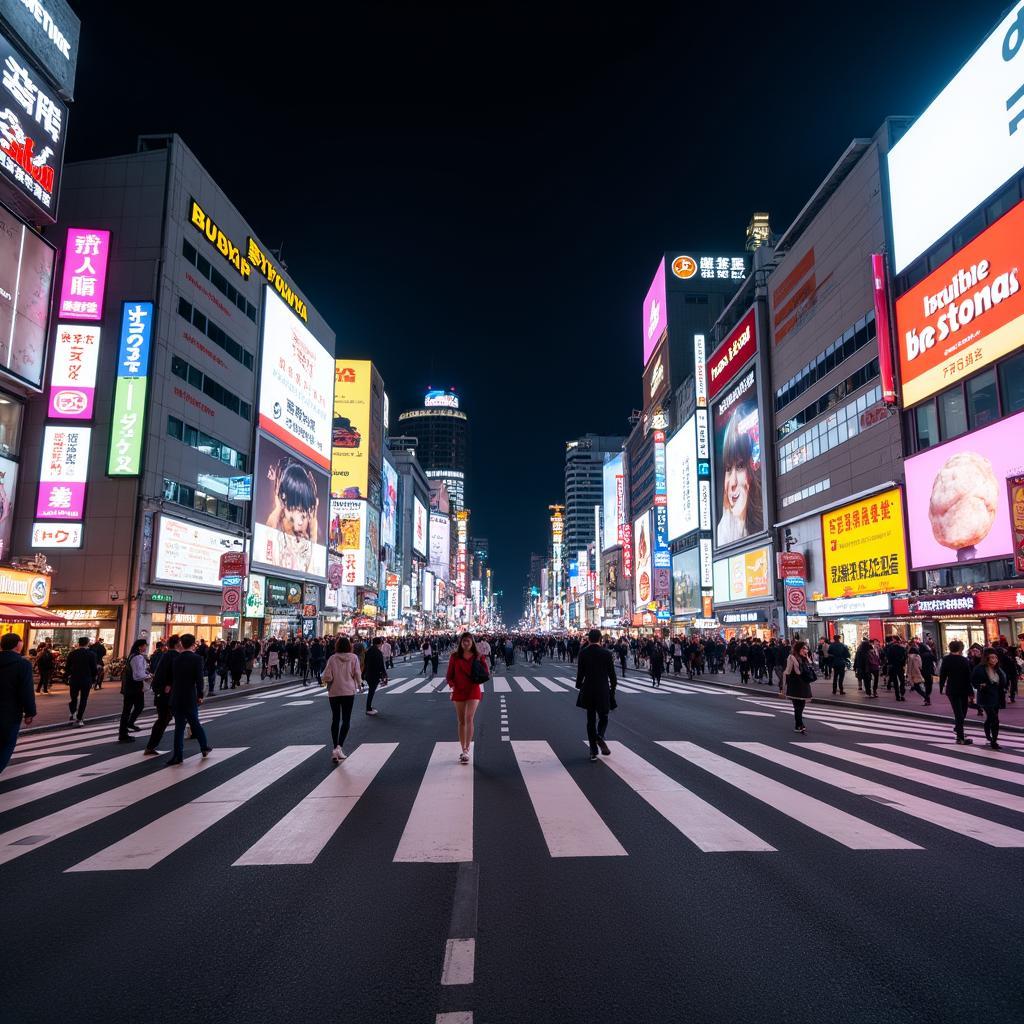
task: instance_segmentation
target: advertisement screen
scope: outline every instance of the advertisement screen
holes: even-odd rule
[[[436,576],[447,581],[450,573],[450,521],[448,516],[440,513],[431,513],[429,528],[429,565]]]
[[[1021,42],[1023,4],[1018,1],[953,79],[896,144],[887,156],[895,268],[897,273],[922,254],[1024,166],[1024,51]]]
[[[382,465],[382,486],[381,541],[383,545],[395,546],[397,538],[398,472],[390,463],[385,461]]]
[[[338,586],[366,586],[365,564],[367,505],[365,501],[357,499],[330,499],[329,540],[330,549],[341,556],[342,574]]]
[[[773,565],[770,548],[763,547],[715,561],[713,571],[715,604],[749,600],[766,599],[773,596],[772,571]]]
[[[368,360],[335,360],[331,462],[331,495],[350,499],[367,497],[371,423],[372,363]]]
[[[910,406],[953,384],[1024,345],[1024,293],[1018,271],[1024,256],[1024,201],[1011,210],[897,301],[896,310],[900,373],[904,403]]]
[[[243,551],[242,538],[161,514],[158,521],[154,551],[153,582],[176,583],[220,590],[219,562],[221,554],[232,551]]]
[[[667,456],[668,536],[671,541],[699,528],[698,478],[697,473],[697,440],[696,417],[691,417],[667,443]]]
[[[141,471],[142,443],[148,385],[148,369],[152,336],[153,302],[125,302],[123,306],[108,460],[108,475],[120,477],[138,476]]]
[[[672,572],[673,598],[672,611],[674,616],[682,617],[700,614],[702,609],[699,548],[693,548],[687,551],[675,554],[672,559]]]
[[[380,581],[380,563],[379,559],[380,543],[380,512],[371,504],[367,503],[366,522],[365,564],[366,587],[376,588]]]
[[[713,399],[734,379],[757,350],[758,344],[756,307],[751,307],[744,315],[738,324],[712,354],[707,363],[708,396]]]
[[[0,369],[36,388],[41,387],[47,337],[48,317],[55,259],[54,250],[41,238],[29,230],[11,213],[0,205]]]
[[[914,525],[910,531],[911,569],[917,569],[1012,557],[1012,536],[1008,503],[1007,478],[1024,472],[1020,441],[1024,427],[1024,413],[1018,413],[1000,422],[925,451],[905,460],[908,521]]]
[[[56,332],[51,370],[48,414],[51,419],[73,419],[90,420],[93,414],[100,342],[100,327],[91,325],[58,324]]]
[[[102,319],[107,265],[110,248],[110,231],[70,227],[67,234],[58,310],[58,316],[74,320],[98,321]]]
[[[327,525],[329,506],[329,479],[326,473],[309,467],[270,438],[259,436],[257,451],[257,468],[254,479],[252,563],[323,579],[326,573]]]
[[[266,578],[262,575],[253,573],[248,576],[248,583],[244,605],[244,618],[264,619],[266,606]]]
[[[902,494],[898,487],[840,507],[821,516],[826,593],[829,598],[849,597],[864,594],[908,590],[909,582],[905,540]]]
[[[18,471],[19,467],[17,463],[5,457],[0,457],[0,560],[10,560],[11,535],[13,523],[13,513],[17,487]],[[48,546],[61,546],[56,543]]]
[[[427,553],[427,512],[425,506],[414,496],[413,501],[413,526],[412,547],[415,552],[425,557]]]
[[[722,547],[761,533],[765,524],[763,470],[760,423],[755,372],[753,366],[732,385],[713,408],[713,445],[716,547]]]
[[[662,258],[643,304],[642,326],[643,340],[643,363],[646,367],[668,325],[665,268],[665,260]]]
[[[620,527],[624,505],[623,454],[618,454],[603,465],[603,548],[607,549],[622,543],[621,531]]]
[[[259,408],[259,428],[326,471],[331,468],[331,425],[335,361],[332,354],[320,343],[269,285],[265,290]]]
[[[653,599],[653,577],[651,523],[650,514],[648,513],[634,520],[633,529],[634,561],[634,592],[636,608],[646,607]]]
[[[49,425],[44,428],[36,515],[37,519],[81,520],[83,516],[92,427]]]

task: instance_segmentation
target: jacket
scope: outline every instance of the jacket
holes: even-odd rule
[[[175,711],[188,710],[196,705],[204,692],[204,683],[203,660],[193,649],[178,652],[172,663],[170,704]]]
[[[972,675],[972,669],[969,661],[964,655],[951,653],[944,656],[940,664],[939,679],[940,687],[944,687],[947,695],[950,699],[968,697],[973,694]]]
[[[78,685],[91,684],[95,681],[98,669],[96,657],[90,648],[84,647],[77,647],[68,654],[64,664],[65,679],[72,685]]]
[[[354,696],[360,684],[360,674],[358,657],[352,653],[345,654],[335,653],[328,659],[322,676],[322,682],[328,688],[328,697]]]
[[[850,659],[850,651],[846,644],[836,640],[831,643],[828,647],[828,658],[833,668],[840,667],[844,667]]]
[[[900,643],[894,642],[886,645],[884,649],[887,663],[889,668],[899,670],[905,667],[907,660],[907,649]]]
[[[385,657],[380,646],[372,645],[366,652],[363,662],[362,676],[371,684],[380,682],[386,675]]]
[[[21,655],[14,651],[0,651],[0,728],[9,729],[21,721],[23,716],[34,716],[36,712],[31,663]]]
[[[580,690],[576,706],[604,714],[616,708],[615,691],[617,680],[612,653],[598,644],[589,644],[579,653],[576,687]]]
[[[913,684],[924,683],[924,678],[922,671],[922,660],[920,654],[916,652],[909,652],[907,660],[907,679],[909,683]]]
[[[985,664],[980,664],[972,670],[971,681],[977,692],[976,702],[979,707],[988,710],[997,710],[1005,705],[1005,695],[1007,687],[1006,676],[1001,667],[996,669],[997,679],[995,683],[989,678]]]
[[[804,675],[805,668],[813,668],[809,658],[803,659],[791,654],[788,658],[783,678],[786,696],[792,699],[808,700],[812,698],[810,682]]]
[[[170,702],[170,694],[169,690],[171,686],[174,661],[181,652],[174,649],[166,649],[162,654],[156,667],[153,671],[153,676],[151,680],[151,688],[154,694],[154,700],[156,704]]]

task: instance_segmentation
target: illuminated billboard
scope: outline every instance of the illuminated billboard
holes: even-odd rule
[[[119,477],[139,476],[141,470],[142,447],[148,385],[148,372],[152,334],[153,302],[125,302],[123,306],[108,457],[107,475]]]
[[[81,520],[83,516],[92,428],[69,425],[46,425],[43,430],[42,453],[36,511],[36,520]]]
[[[429,408],[446,408],[459,409],[459,399],[453,392],[436,389],[431,389],[426,394],[424,401],[424,407]]]
[[[622,524],[624,517],[624,458],[622,453],[616,455],[603,465],[603,548],[607,549],[622,544]]]
[[[100,343],[100,327],[93,325],[61,324],[57,326],[50,376],[48,415],[50,419],[71,419],[90,420],[93,415]]]
[[[99,229],[69,227],[67,233],[61,286],[57,313],[59,317],[74,320],[99,321],[103,316],[103,304],[108,261],[110,249],[110,231]]]
[[[449,517],[443,513],[431,512],[429,520],[429,565],[432,571],[438,578],[448,581],[450,574],[450,558],[451,530]]]
[[[384,461],[382,465],[382,499],[381,522],[381,544],[395,547],[397,536],[398,472],[389,462]]]
[[[758,345],[756,307],[752,306],[743,316],[737,325],[714,351],[707,362],[708,397],[714,399],[738,374],[749,360],[755,355]]]
[[[637,610],[647,607],[653,601],[653,580],[651,522],[650,512],[634,520],[633,526],[634,564],[634,603]]]
[[[643,365],[646,367],[668,325],[668,317],[665,274],[665,260],[662,258],[644,301],[642,316],[643,354]]]
[[[695,547],[672,556],[672,575],[673,589],[672,612],[674,616],[681,617],[699,615],[702,610],[700,566],[700,555],[699,548]]]
[[[762,547],[715,561],[713,570],[714,600],[715,604],[772,598],[773,594],[772,571],[774,567],[770,547]]]
[[[414,496],[413,501],[413,532],[411,541],[413,551],[426,558],[427,552],[427,512],[425,506]]]
[[[338,586],[364,586],[366,582],[365,565],[366,544],[367,502],[357,499],[332,499],[330,501],[330,513],[328,534],[330,550],[341,555],[341,577]]]
[[[243,552],[243,543],[240,537],[161,514],[158,519],[154,548],[153,581],[220,590],[221,582],[219,567],[221,555],[227,552]]]
[[[335,360],[331,460],[331,492],[333,496],[351,499],[368,497],[369,464],[368,456],[371,426],[372,362],[368,360]]]
[[[671,541],[699,528],[699,511],[696,416],[691,416],[668,442],[666,449],[667,459],[668,536]]]

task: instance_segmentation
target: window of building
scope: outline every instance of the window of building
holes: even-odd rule
[[[784,496],[781,503],[783,507],[787,507],[800,501],[829,489],[831,485],[830,478],[824,478],[800,490]]]
[[[179,315],[196,328],[217,346],[249,370],[253,370],[254,360],[252,354],[200,311],[183,298],[179,296]]]
[[[1003,415],[1009,415],[1024,410],[1024,351],[1003,362],[999,369]]]
[[[860,398],[832,411],[826,418],[779,446],[778,451],[780,476],[785,474],[855,437],[864,429],[869,429],[878,420],[870,419],[862,424],[861,418],[867,410],[881,401],[881,388],[876,386]]]
[[[968,429],[967,414],[962,387],[958,386],[938,395],[938,402],[942,436],[944,440],[949,440],[965,433]]]
[[[163,478],[163,496],[165,501],[180,505],[232,523],[240,523],[243,517],[241,508],[226,501],[198,490],[194,487]]]
[[[990,368],[966,381],[967,411],[970,429],[976,429],[996,422],[999,418],[998,395],[995,368]]]
[[[203,432],[199,428],[186,424],[176,417],[168,416],[168,435],[242,473],[246,472],[248,459],[245,454]]]
[[[914,422],[915,450],[922,450],[938,443],[940,439],[937,413],[934,401],[930,401],[925,404],[916,408],[912,414]]]
[[[185,381],[219,404],[247,420],[251,420],[251,406],[221,384],[191,365],[180,356],[172,355],[171,364],[171,373]]]
[[[814,402],[802,409],[791,414],[777,429],[777,440],[781,441],[806,424],[821,416],[840,402],[848,395],[860,389],[880,374],[878,360],[874,359],[844,380],[840,382]]]
[[[13,396],[6,393],[0,392],[0,455],[7,456],[15,456],[19,454],[24,407],[22,402]],[[13,493],[7,496],[13,499]]]
[[[221,273],[211,266],[208,260],[191,245],[188,241],[183,239],[182,253],[184,258],[198,270],[200,274],[204,277],[234,305],[255,324],[257,320],[257,311],[255,306],[242,295],[238,291]]]

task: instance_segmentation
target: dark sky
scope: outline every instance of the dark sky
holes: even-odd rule
[[[518,617],[530,550],[544,550],[548,504],[562,499],[564,441],[585,432],[626,433],[628,414],[641,400],[641,303],[661,252],[673,248],[738,249],[752,210],[768,209],[777,232],[787,225],[853,137],[871,135],[887,114],[918,114],[997,21],[1003,5],[935,0],[931,3],[735,4],[610,5],[615,15],[551,6],[536,13],[520,5],[481,4],[468,14],[440,14],[433,4],[365,3],[360,12],[320,19],[330,5],[203,3],[153,4],[154,22],[146,25],[146,6],[71,1],[84,22],[76,94],[69,135],[68,160],[132,151],[137,133],[173,131],[180,133],[269,246],[282,245],[290,274],[337,332],[340,354],[372,358],[382,370],[394,412],[418,403],[426,386],[456,386],[472,424],[471,533],[490,537],[496,587],[504,590],[507,621]]]

